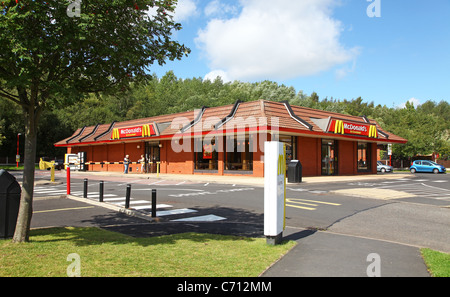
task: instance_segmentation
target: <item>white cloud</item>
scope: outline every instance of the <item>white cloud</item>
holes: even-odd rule
[[[415,107],[419,107],[417,106],[421,105],[420,100],[413,97],[414,98],[409,99],[407,102],[411,103]],[[402,109],[406,107],[406,102],[404,102],[397,106],[398,108]]]
[[[340,68],[335,71],[335,75],[337,80],[341,80],[343,79],[349,74],[355,71],[356,67],[356,60],[353,60],[353,62],[351,66],[350,65],[346,65]]]
[[[338,40],[343,27],[341,23],[331,18],[332,6],[337,2],[333,0],[305,0],[301,1],[283,0],[274,1],[270,0],[241,0],[242,10],[238,16],[226,19],[220,19],[216,18],[209,21],[206,27],[198,32],[196,43],[209,62],[209,66],[212,70],[222,69],[230,79],[287,79],[302,76],[310,76],[348,62],[357,57],[358,49],[346,49]],[[219,1],[213,1],[217,6]],[[212,6],[211,13],[215,11]]]
[[[178,2],[175,8],[175,10],[173,14],[174,20],[177,22],[182,22],[187,20],[191,17],[195,16],[199,13],[198,12],[197,6],[195,0],[178,0]],[[152,7],[154,8],[150,8],[147,12],[147,15],[151,18],[152,18],[157,15],[157,7]]]
[[[228,76],[226,72],[222,70],[214,70],[205,75],[204,80],[209,80],[212,82],[214,82],[217,77],[220,77],[224,83],[231,82],[231,80]]]
[[[198,13],[196,2],[193,0],[178,0],[178,3],[175,10],[174,19],[176,22],[180,22],[185,21],[191,17],[197,15]]]
[[[234,5],[230,5],[229,3],[224,3],[220,0],[214,0],[210,2],[209,2],[206,7],[205,6],[204,12],[207,17],[224,17],[227,15],[236,15],[238,12],[238,7]]]

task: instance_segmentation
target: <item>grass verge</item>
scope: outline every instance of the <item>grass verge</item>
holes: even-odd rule
[[[0,169],[3,169],[7,171],[22,171],[24,170],[24,166],[23,165],[19,165],[19,167],[16,167],[15,163],[13,166],[13,164],[11,165],[0,165]],[[35,169],[39,170],[39,165],[35,165]]]
[[[264,238],[252,238],[194,233],[189,233],[147,238],[136,238],[125,235],[96,228],[50,228],[52,229],[31,230],[30,243],[13,244],[10,240],[0,240],[0,276],[29,277],[62,277],[67,276],[67,268],[72,262],[67,260],[69,254],[76,253],[80,258],[81,276],[86,277],[226,277],[256,277],[288,251],[296,244],[292,241],[286,242],[279,246],[267,246]]]
[[[450,277],[450,254],[440,252],[429,249],[421,249],[421,252],[429,271],[433,277]]]

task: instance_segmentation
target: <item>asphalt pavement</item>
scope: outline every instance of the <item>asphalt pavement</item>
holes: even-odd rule
[[[401,244],[391,240],[380,240],[364,234],[350,235],[328,230],[308,229],[288,226],[283,234],[285,240],[293,240],[298,243],[292,250],[266,270],[261,276],[266,277],[296,277],[300,276],[313,277],[365,277],[370,276],[393,277],[425,277],[430,276],[421,256],[419,246]],[[195,232],[255,237],[263,237],[263,225],[259,223],[247,224],[240,224],[234,221],[202,222],[172,222],[156,221],[148,216],[142,216],[140,212],[126,211],[118,206],[105,208],[105,204],[100,204],[92,200],[79,198],[73,196],[68,199],[53,197],[52,199],[42,198],[36,200],[32,224],[32,228],[71,226],[94,226],[130,235],[136,237],[157,236],[174,233]],[[261,180],[240,178],[239,180],[229,180],[229,183],[257,184],[261,185]],[[311,178],[308,182],[334,182],[330,179]],[[130,175],[122,179],[141,178],[134,175]],[[339,182],[349,177],[338,177]],[[226,180],[219,178],[218,182],[226,182]],[[352,181],[359,177],[351,177]],[[361,181],[369,177],[361,177]],[[206,177],[211,182],[212,177]],[[386,175],[386,179],[392,178]]]

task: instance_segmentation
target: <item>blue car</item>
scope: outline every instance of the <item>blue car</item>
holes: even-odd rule
[[[411,164],[410,171],[411,173],[422,172],[431,172],[436,174],[441,173],[445,173],[447,169],[443,166],[431,161],[427,160],[416,160]]]

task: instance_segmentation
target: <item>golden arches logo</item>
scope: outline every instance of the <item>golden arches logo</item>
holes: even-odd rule
[[[142,130],[142,137],[150,137],[152,135],[150,125],[143,125]]]
[[[336,120],[335,123],[335,128],[334,133],[337,134],[344,134],[344,122],[341,120]]]
[[[372,125],[371,125],[369,130],[369,134],[368,137],[371,138],[378,138],[378,132],[376,126]]]
[[[117,128],[113,130],[112,137],[111,136],[112,140],[118,139],[116,140],[120,139],[120,136],[119,129]]]
[[[284,145],[283,151],[284,150],[283,154],[280,154],[278,158],[278,170],[277,174],[280,175],[285,175],[286,171],[286,155],[285,151],[286,149]]]

